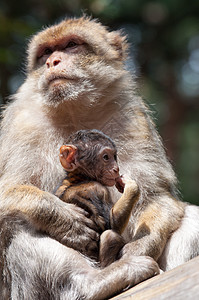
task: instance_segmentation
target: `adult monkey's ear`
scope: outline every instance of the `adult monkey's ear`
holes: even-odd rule
[[[60,161],[64,169],[69,172],[73,171],[78,167],[76,162],[77,154],[77,147],[73,145],[62,145],[60,149],[60,156],[59,154]]]
[[[108,37],[108,41],[111,46],[114,50],[116,54],[115,58],[116,58],[122,61],[126,60],[128,54],[128,50],[129,46],[127,42],[127,39],[125,35],[123,35],[122,31],[111,31],[113,32],[109,32],[107,36]]]

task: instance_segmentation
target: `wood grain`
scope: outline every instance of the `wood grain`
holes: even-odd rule
[[[127,300],[131,299],[136,300],[148,300],[155,299],[160,300],[165,299],[174,300],[172,299],[179,300],[187,299],[195,300],[199,300],[199,256],[190,261],[174,269],[152,278],[145,281],[139,284],[125,292],[111,299],[118,300]]]

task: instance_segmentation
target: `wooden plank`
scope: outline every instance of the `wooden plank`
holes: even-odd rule
[[[165,299],[174,300],[189,300],[187,299],[195,300],[199,300],[199,256],[190,261],[174,269],[154,277],[143,282],[139,284],[125,292],[111,299],[114,300],[131,300],[129,299],[138,300],[160,300]]]

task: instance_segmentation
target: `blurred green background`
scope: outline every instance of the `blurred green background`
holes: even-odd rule
[[[162,136],[167,153],[177,173],[182,199],[199,205],[199,0],[159,0],[155,1],[139,0],[33,0],[26,1],[22,0],[1,0],[0,5],[0,105],[5,104],[9,95],[15,92],[24,79],[25,73],[25,50],[29,37],[44,26],[57,22],[66,17],[75,16],[80,16],[84,13],[97,18],[112,29],[121,29],[128,34],[128,39],[131,44],[130,51],[130,57],[127,63],[127,68],[137,74],[141,94],[152,109],[155,121]]]

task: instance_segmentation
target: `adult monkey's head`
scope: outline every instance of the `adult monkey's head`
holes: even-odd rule
[[[34,91],[39,92],[45,104],[51,106],[56,106],[66,101],[80,101],[81,104],[91,105],[103,97],[107,98],[107,102],[110,98],[111,93],[117,93],[117,82],[124,74],[124,60],[126,57],[127,44],[123,35],[119,32],[110,32],[103,26],[95,20],[91,20],[88,18],[83,17],[79,19],[71,19],[62,21],[60,24],[52,26],[42,31],[33,37],[29,45],[28,52],[28,76],[31,80]]]

